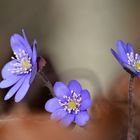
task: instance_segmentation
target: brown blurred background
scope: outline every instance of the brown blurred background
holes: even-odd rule
[[[131,42],[137,51],[139,50],[140,42],[140,0],[69,0],[23,0],[14,0],[10,1],[6,0],[0,0],[0,69],[9,60],[12,54],[10,47],[9,39],[12,34],[16,32],[21,33],[21,28],[25,29],[26,34],[31,42],[36,37],[38,44],[38,55],[42,55],[47,59],[46,73],[53,84],[57,79],[67,83],[70,79],[77,79],[82,83],[83,87],[88,89],[93,97],[94,94],[103,98],[103,103],[110,107],[116,98],[118,104],[126,104],[127,96],[127,91],[122,90],[127,88],[127,80],[122,80],[126,78],[125,73],[110,53],[110,48],[115,48],[115,43],[117,39],[121,39],[127,42]],[[33,112],[37,115],[36,111],[41,113],[44,109],[44,104],[51,96],[48,89],[37,79],[40,77],[36,77],[36,79],[32,85],[28,94],[20,104],[13,104],[13,99],[6,102],[3,101],[3,97],[7,90],[1,90],[0,104],[0,111],[2,117],[1,132],[4,137],[3,140],[9,140],[12,136],[14,140],[19,139],[29,140],[34,139],[54,139],[47,132],[52,132],[53,122],[48,122],[48,115],[47,113],[39,115],[39,122],[38,117],[33,119]],[[83,131],[87,140],[87,132],[88,131],[78,128],[75,131],[81,134]],[[122,112],[126,112],[119,106],[116,110],[120,115],[120,107]],[[15,127],[15,134],[10,130]],[[120,96],[121,88],[124,96]],[[92,126],[88,132],[94,131]],[[95,99],[95,104],[101,101]],[[107,118],[113,114],[109,112]],[[7,116],[3,115],[8,111]],[[11,118],[6,122],[7,117]],[[31,126],[27,127],[30,121]],[[116,79],[120,78],[117,82],[116,86]],[[113,117],[112,122],[116,121]],[[37,132],[38,136],[33,135]],[[120,84],[118,81],[124,81]],[[57,132],[57,126],[54,126]],[[126,132],[125,126],[123,131]],[[106,105],[98,105],[102,107]],[[106,109],[111,111],[114,109]],[[88,123],[92,125],[92,121]],[[90,136],[92,140],[94,136]],[[43,121],[40,125],[40,120]],[[29,131],[31,128],[33,131]],[[102,109],[100,109],[102,113]]]

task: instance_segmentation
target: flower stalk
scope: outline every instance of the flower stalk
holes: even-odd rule
[[[52,96],[54,96],[52,83],[50,81],[47,76],[43,71],[44,70],[42,70],[38,72],[38,74],[41,79],[44,83],[47,88],[49,88],[50,92],[51,92]]]
[[[134,76],[132,73],[129,78],[128,91],[128,127],[127,140],[133,140],[134,136],[133,129],[134,126],[133,125],[134,112],[133,101],[133,90]]]

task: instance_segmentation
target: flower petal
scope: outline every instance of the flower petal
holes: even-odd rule
[[[78,113],[75,118],[75,121],[77,125],[82,126],[86,125],[87,121],[89,120],[89,116],[87,111],[81,111],[83,112]]]
[[[140,60],[140,56],[139,54],[137,60]]]
[[[12,60],[10,61],[4,65],[1,72],[3,80],[4,79],[5,79],[12,75],[13,75],[10,70],[11,69],[13,69],[13,65],[11,65],[17,62],[16,60]]]
[[[56,82],[53,88],[54,90],[55,95],[60,98],[64,96],[65,95],[70,95],[70,92],[68,88],[64,83],[60,82]]]
[[[13,75],[11,76],[7,79],[4,79],[4,80],[0,82],[0,88],[6,88],[11,86],[17,82],[21,77],[22,79],[22,76]]]
[[[112,49],[111,48],[111,52],[113,55],[122,66],[123,66],[123,62],[124,63],[118,54]]]
[[[92,102],[90,95],[91,94],[87,91],[89,90],[82,90],[81,95],[82,100],[81,103],[80,110],[85,110],[89,108],[91,106]]]
[[[123,67],[128,73],[133,74],[136,76],[138,75],[138,72],[131,66],[127,64],[123,64]]]
[[[10,41],[11,47],[13,51],[13,52],[18,53],[19,51],[19,49],[24,50],[26,53],[27,51],[25,46],[25,42],[23,37],[18,34],[15,34],[11,36]]]
[[[23,36],[23,38],[21,35],[17,34],[12,35],[10,39],[11,49],[12,47],[13,52],[18,53],[20,48],[22,50],[23,50],[27,53],[29,53],[27,54],[31,57],[29,58],[32,58],[32,51],[29,43],[28,42],[28,41],[24,32],[24,30],[22,30]]]
[[[27,76],[21,87],[20,87],[15,96],[15,102],[19,102],[23,99],[27,92],[30,86],[29,82],[31,75],[30,73],[28,76],[27,74]]]
[[[45,105],[45,110],[52,113],[53,112],[60,108],[61,108],[61,107],[59,103],[57,98],[55,98],[57,97],[53,98],[47,101]]]
[[[127,63],[128,61],[126,53],[125,44],[124,45],[123,41],[119,40],[116,42],[116,48],[119,55],[124,62]]]
[[[136,77],[139,77],[140,79],[140,73],[138,73],[137,72]]]
[[[129,53],[134,52],[134,51],[130,43],[127,43],[126,45],[126,49],[127,53]]]
[[[22,32],[24,39],[24,44],[26,48],[27,52],[32,59],[32,50],[30,45],[28,41],[25,33],[23,29],[22,28]]]
[[[61,120],[61,124],[65,127],[67,127],[74,121],[75,115],[73,114],[69,114],[67,115]]]
[[[71,80],[68,85],[68,86],[70,90],[75,92],[76,93],[80,93],[82,89],[82,88],[79,82],[75,80]]]
[[[51,119],[56,120],[56,121],[60,120],[68,114],[64,109],[57,109],[59,110],[54,111],[51,116]]]
[[[35,78],[37,71],[37,64],[33,65],[32,68],[31,77],[29,83],[31,84]]]
[[[137,75],[137,73],[135,69],[131,66],[121,60],[121,59],[116,52],[112,49],[111,50],[111,51],[114,56],[122,66],[126,71],[132,74],[132,73],[136,75]]]
[[[34,65],[36,63],[37,57],[36,47],[37,43],[35,39],[33,43],[33,47],[32,60],[32,64]]]
[[[5,97],[4,100],[7,100],[11,98],[15,93],[16,91],[17,93],[17,91],[21,86],[24,81],[26,76],[22,78],[8,91],[8,92]]]

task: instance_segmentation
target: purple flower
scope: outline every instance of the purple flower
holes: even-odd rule
[[[132,48],[131,44],[127,43],[128,44],[124,44],[124,42],[120,40],[119,40],[116,42],[116,46],[117,54],[112,48],[111,51],[114,56],[126,71],[135,76],[140,77],[140,55],[136,53],[134,53],[133,46]]]
[[[89,115],[88,114],[87,109],[91,106],[92,102],[89,92],[87,90],[83,90],[80,84],[75,80],[71,80],[67,87],[64,83],[60,82],[56,82],[54,86],[54,93],[57,96],[51,99],[46,102],[45,107],[46,111],[47,111],[52,113],[51,118],[52,119],[57,121],[61,121],[61,124],[67,127],[68,126],[73,122],[80,126],[84,126],[89,119]]]
[[[21,35],[17,34],[12,35],[10,39],[11,48],[14,54],[14,57],[10,57],[13,59],[6,64],[4,66],[1,73],[2,75],[3,81],[0,82],[0,88],[6,88],[11,87],[11,88],[6,95],[4,99],[4,100],[8,100],[9,99],[15,94],[15,102],[18,102],[22,100],[26,94],[30,86],[30,85],[34,79],[37,71],[37,66],[36,61],[37,57],[36,52],[36,42],[34,39],[33,46],[33,50],[32,50],[30,45],[23,30],[22,29],[23,37]]]

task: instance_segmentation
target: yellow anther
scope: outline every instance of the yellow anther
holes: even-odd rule
[[[28,69],[32,66],[31,65],[27,60],[24,60],[21,64],[22,68],[24,69]]]
[[[136,70],[140,70],[140,62],[136,62],[134,65],[134,67]]]
[[[76,107],[76,102],[72,101],[67,104],[68,106],[68,108],[75,109]]]

